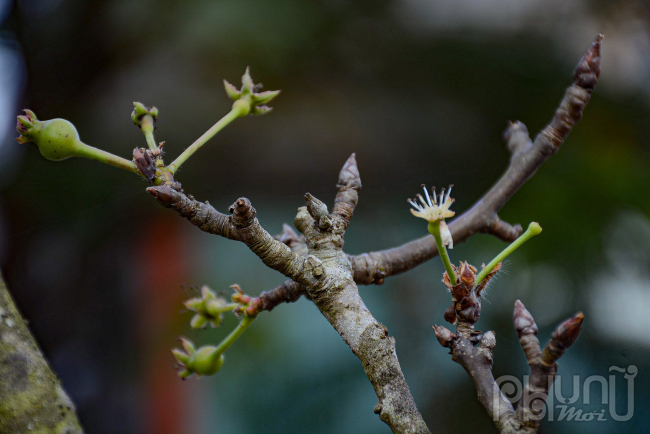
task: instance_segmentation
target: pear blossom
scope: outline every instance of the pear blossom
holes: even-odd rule
[[[450,231],[444,219],[454,216],[456,212],[449,210],[454,201],[450,196],[453,185],[449,187],[447,195],[443,189],[439,197],[436,195],[435,188],[432,189],[432,196],[430,196],[426,187],[422,185],[424,191],[425,197],[417,193],[418,202],[412,199],[407,200],[414,207],[410,211],[415,216],[426,220],[431,223],[439,222],[440,228],[440,232],[443,244],[449,249],[453,249],[453,239]]]

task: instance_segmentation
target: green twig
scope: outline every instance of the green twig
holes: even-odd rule
[[[170,164],[168,166],[168,170],[173,174],[177,171],[180,166],[192,155],[209,140],[226,126],[239,117],[244,116],[250,111],[250,105],[248,105],[248,110],[244,114],[240,104],[234,104],[232,110],[215,124],[201,136]]]
[[[146,115],[142,117],[141,126],[141,130],[145,136],[148,147],[152,150],[156,150],[157,148],[154,137],[153,133],[154,129],[154,118],[150,115]]]
[[[451,285],[453,286],[457,285],[455,272],[453,268],[445,246],[442,241],[440,230],[440,219],[435,221],[430,221],[428,227],[429,232],[433,235],[436,241],[437,246],[440,257],[446,270],[450,280]]]
[[[488,264],[476,277],[476,286],[480,283],[495,266],[512,253],[524,243],[534,236],[539,235],[542,231],[541,226],[536,222],[532,222],[524,233],[507,247]]]

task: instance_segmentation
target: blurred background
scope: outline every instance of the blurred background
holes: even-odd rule
[[[512,255],[487,297],[478,327],[497,331],[494,374],[523,376],[528,370],[511,322],[512,304],[521,298],[538,322],[542,342],[559,322],[580,309],[587,316],[581,337],[560,363],[563,396],[572,396],[571,376],[610,375],[609,367],[636,365],[634,416],[627,422],[615,422],[600,402],[579,406],[584,412],[605,410],[607,422],[544,421],[540,433],[647,433],[650,401],[650,152],[650,5],[644,0],[507,0],[473,1],[379,0],[173,1],[119,0],[0,0],[0,260],[4,277],[39,342],[77,406],[88,433],[389,433],[372,410],[377,400],[357,359],[311,303],[305,299],[264,314],[226,354],[226,363],[217,376],[180,382],[170,350],[182,335],[203,344],[216,343],[237,324],[232,315],[218,330],[192,331],[181,302],[203,283],[226,295],[234,282],[253,296],[282,282],[284,277],[268,269],[241,244],[205,234],[156,203],[136,176],[86,160],[72,159],[56,164],[41,157],[35,146],[15,143],[15,116],[28,106],[42,119],[62,117],[75,123],[84,142],[128,158],[145,139],[129,118],[134,100],[160,108],[156,140],[165,141],[168,163],[230,109],[221,79],[238,84],[246,65],[266,89],[283,89],[270,115],[236,120],[183,166],[177,177],[187,192],[223,211],[240,195],[251,198],[263,226],[274,234],[293,219],[306,191],[331,204],[340,167],[356,151],[363,185],[359,205],[345,240],[348,254],[392,247],[426,234],[426,224],[410,215],[406,201],[423,184],[442,186],[453,183],[457,214],[468,208],[505,170],[509,157],[501,136],[508,120],[522,120],[534,136],[551,118],[585,48],[599,32],[605,33],[601,80],[583,118],[560,149],[502,210],[501,217],[511,222],[539,221],[545,232]],[[403,371],[426,422],[438,433],[495,432],[466,374],[437,343],[430,326],[441,323],[450,297],[440,281],[443,267],[437,258],[380,286],[360,288],[364,301],[395,338]],[[505,246],[498,240],[480,234],[451,251],[452,261],[487,262]],[[627,388],[621,373],[617,375],[616,412],[627,413]]]

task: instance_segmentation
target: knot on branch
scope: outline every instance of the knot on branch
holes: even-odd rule
[[[256,217],[256,210],[252,205],[249,199],[242,197],[233,203],[229,208],[229,212],[232,213],[231,220],[234,226],[238,228],[244,228],[250,226],[253,222]]]
[[[306,262],[306,267],[311,273],[315,278],[319,280],[323,278],[325,274],[325,268],[321,260],[312,255],[309,255]]]
[[[330,217],[327,205],[309,193],[306,193],[304,197],[305,197],[305,203],[308,211],[310,215],[314,220],[317,224],[320,229],[326,231],[332,227],[332,221]]]
[[[443,326],[433,325],[433,328],[435,335],[439,342],[441,346],[446,347],[451,347],[457,338],[455,334]]]
[[[532,147],[532,142],[530,138],[528,128],[520,121],[509,122],[509,123],[504,133],[504,139],[507,145],[507,149],[514,155],[526,151]]]
[[[177,191],[166,185],[161,185],[163,186],[149,187],[145,190],[157,199],[157,201],[163,206],[168,208],[173,206],[173,205],[181,196]]]

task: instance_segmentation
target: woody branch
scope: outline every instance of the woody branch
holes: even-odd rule
[[[502,434],[536,434],[539,428],[549,390],[554,381],[557,370],[557,361],[577,339],[582,327],[583,315],[579,313],[561,324],[553,333],[549,342],[542,352],[537,336],[538,329],[532,316],[518,299],[515,305],[513,320],[521,345],[530,366],[530,377],[519,401],[513,406],[502,393],[492,373],[493,351],[496,345],[496,337],[493,331],[482,332],[475,330],[474,325],[480,319],[482,293],[488,281],[499,271],[498,267],[481,282],[475,286],[475,269],[465,262],[458,270],[459,284],[451,286],[446,272],[443,280],[450,290],[453,300],[452,304],[445,314],[445,319],[456,326],[456,334],[442,326],[434,325],[433,329],[440,344],[450,349],[452,360],[461,365],[467,373],[475,386],[479,400]]]
[[[512,225],[500,219],[498,213],[507,202],[538,169],[541,165],[557,152],[576,123],[580,119],[597,83],[600,72],[600,49],[603,36],[599,34],[588,48],[575,69],[573,83],[567,90],[552,120],[538,135],[533,142],[529,137],[527,127],[519,121],[511,122],[504,135],[507,146],[512,155],[507,170],[491,189],[467,211],[453,221],[449,226],[455,244],[463,242],[476,233],[484,233],[491,234],[505,241],[513,241],[522,233],[521,225]],[[428,235],[398,247],[386,250],[348,256],[354,271],[354,281],[361,285],[382,284],[386,277],[403,273],[438,255],[438,250],[433,236]]]
[[[294,223],[304,237],[305,252],[301,242],[294,243],[294,249],[303,252],[298,254],[287,245],[302,238],[286,228],[280,238],[287,244],[273,238],[262,229],[248,200],[240,197],[230,209],[231,216],[220,213],[208,204],[201,203],[168,186],[149,187],[148,191],[164,206],[173,209],[203,231],[243,242],[267,265],[291,279],[279,287],[258,297],[254,303],[262,310],[269,310],[279,303],[297,299],[304,291],[341,336],[361,362],[368,378],[374,387],[379,402],[375,407],[375,413],[397,433],[429,433],[428,429],[416,407],[396,356],[394,338],[390,337],[386,328],[376,320],[364,304],[352,275],[352,267],[343,250],[345,232],[355,209],[361,184],[354,153],[346,162],[340,173],[334,207],[330,213],[325,204],[310,194],[305,194],[305,206],[299,208]]]

